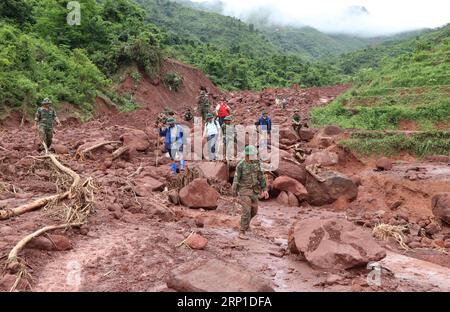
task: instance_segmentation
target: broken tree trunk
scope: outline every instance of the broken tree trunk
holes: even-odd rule
[[[32,239],[52,230],[60,229],[77,226],[83,225],[78,223],[76,224],[65,224],[59,225],[47,226],[38,230],[33,233],[26,236],[20,240],[10,252],[7,259],[7,269],[13,274],[19,270],[21,266],[18,255],[20,252]]]
[[[31,211],[36,210],[43,207],[52,201],[56,201],[68,198],[70,199],[73,198],[73,190],[75,190],[80,183],[81,178],[78,174],[69,168],[61,164],[52,153],[47,155],[43,156],[43,159],[47,157],[51,159],[54,165],[60,170],[69,175],[73,178],[73,182],[69,190],[69,191],[63,193],[42,198],[31,203],[26,204],[12,209],[0,210],[0,220],[6,220],[12,217],[21,215],[27,212]]]
[[[118,141],[106,141],[102,142],[95,144],[92,146],[83,150],[78,150],[76,153],[75,157],[76,159],[79,158],[80,160],[84,160],[87,153],[91,152],[94,150],[106,145],[113,144],[119,144],[122,142]]]
[[[127,146],[122,146],[112,153],[112,159],[114,160],[120,157],[125,153],[129,151],[129,147]]]

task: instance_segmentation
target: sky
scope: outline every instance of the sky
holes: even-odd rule
[[[435,28],[450,23],[450,0],[444,0],[314,0],[222,0],[225,4],[224,14],[244,19],[257,10],[266,12],[269,16],[271,22],[282,25],[311,26],[327,33],[345,33],[366,36],[386,35],[423,28]],[[369,14],[355,15],[348,9],[353,6],[364,6]],[[212,1],[210,0],[192,0],[197,2]]]

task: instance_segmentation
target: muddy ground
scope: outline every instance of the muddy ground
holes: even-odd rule
[[[128,186],[147,176],[165,183],[170,179],[168,161],[157,149],[156,131],[153,127],[157,111],[163,108],[154,106],[126,115],[113,113],[109,116],[104,114],[85,124],[64,125],[56,134],[54,144],[68,148],[68,152],[57,156],[59,160],[85,178],[90,177],[95,179],[97,187],[94,207],[86,225],[64,231],[53,231],[70,239],[71,249],[64,251],[47,251],[27,247],[20,255],[27,262],[32,279],[31,291],[167,291],[166,278],[172,269],[191,260],[216,258],[232,263],[237,263],[269,279],[276,291],[450,291],[450,250],[444,248],[450,237],[450,229],[443,224],[439,234],[429,237],[411,237],[415,247],[405,251],[393,240],[377,242],[389,253],[382,263],[386,269],[381,286],[369,285],[366,278],[370,271],[365,268],[330,272],[313,268],[301,256],[290,254],[287,247],[289,231],[295,221],[315,216],[341,218],[353,221],[370,233],[375,222],[392,223],[417,223],[434,221],[431,209],[431,198],[435,193],[450,191],[450,167],[448,162],[418,160],[406,154],[395,158],[392,170],[381,172],[375,170],[375,159],[360,159],[336,146],[334,150],[339,154],[339,162],[330,168],[350,176],[358,176],[361,181],[358,198],[351,203],[340,202],[316,208],[304,202],[300,207],[288,207],[279,204],[274,198],[261,202],[258,216],[254,219],[249,241],[237,240],[239,216],[231,197],[222,195],[217,211],[195,210],[169,203],[166,192],[152,192],[138,197]],[[42,155],[37,149],[37,134],[30,126],[14,127],[10,126],[0,129],[0,180],[15,187],[0,192],[0,209],[12,208],[58,191],[48,160],[29,157]],[[300,109],[305,117],[311,107],[327,104],[348,87],[342,86],[330,88],[266,90],[260,93],[245,92],[229,95],[238,122],[250,122],[257,118],[259,109],[267,109],[277,124],[288,126],[293,109]],[[0,222],[0,257],[7,254],[20,239],[43,226],[59,223],[45,209],[31,212]],[[85,160],[75,159],[77,148],[105,140],[120,141],[120,137],[131,129],[140,129],[148,135],[150,146],[146,152],[134,152],[126,157],[111,161],[110,157],[116,146],[108,145],[93,152]],[[205,250],[193,250],[179,245],[193,230],[209,240]],[[290,104],[287,111],[270,106],[275,94],[290,96]],[[6,274],[1,278],[0,291],[9,290],[14,281],[13,276]],[[315,140],[301,145],[319,150],[326,148]],[[81,272],[80,282],[73,281],[74,272]],[[170,209],[164,210],[154,205],[155,200]],[[17,288],[21,290],[29,290],[22,282]],[[160,164],[157,168],[154,161],[158,155]],[[183,112],[179,108],[176,112],[179,119]]]

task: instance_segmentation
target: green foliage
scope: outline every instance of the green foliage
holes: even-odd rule
[[[142,77],[142,75],[137,71],[133,71],[130,75],[130,76],[133,80],[136,87],[138,85]]]
[[[339,142],[341,145],[350,149],[363,156],[374,155],[384,155],[393,156],[402,153],[407,153],[421,157],[432,155],[441,155],[450,156],[450,132],[446,131],[432,131],[408,135],[401,134],[377,133],[364,133],[354,134],[350,139]]]
[[[429,33],[424,35],[406,43],[402,43],[404,52],[393,58],[384,58],[377,68],[364,68],[357,72],[353,79],[353,89],[341,96],[328,107],[314,109],[312,113],[312,121],[317,125],[335,124],[349,128],[356,128],[372,130],[397,129],[401,121],[414,121],[420,129],[427,130],[435,128],[439,124],[447,124],[449,129],[450,113],[450,99],[449,95],[450,87],[450,65],[449,61],[450,51],[450,25]]]
[[[169,88],[169,90],[177,92],[181,86],[183,81],[182,82],[182,78],[178,73],[172,72],[167,72],[169,73],[165,73],[163,77],[164,84]]]
[[[70,51],[64,51],[45,41],[20,32],[18,28],[0,23],[0,104],[15,107],[21,106],[24,102],[32,107],[45,97],[50,97],[54,102],[65,101],[74,104],[83,110],[90,111],[98,88],[105,87],[109,83],[102,74],[89,59],[83,50],[77,49]]]

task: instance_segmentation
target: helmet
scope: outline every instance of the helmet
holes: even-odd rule
[[[168,118],[166,121],[166,123],[175,123],[176,121],[176,119],[174,118]]]
[[[263,111],[262,114],[263,115],[267,115],[268,114],[267,111]]]
[[[246,156],[250,156],[257,155],[257,150],[255,146],[250,145],[245,147],[245,154]]]
[[[226,116],[224,119],[224,121],[232,121],[233,120],[232,116]]]
[[[215,117],[214,116],[214,115],[210,113],[209,112],[206,116],[207,119]]]
[[[45,98],[41,103],[42,105],[47,104],[51,104],[51,102],[49,98]]]

